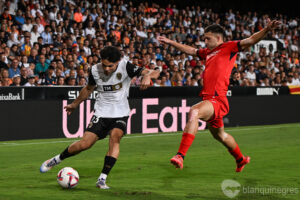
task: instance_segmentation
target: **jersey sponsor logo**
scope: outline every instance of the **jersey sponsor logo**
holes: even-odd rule
[[[105,92],[112,91],[116,91],[121,89],[122,87],[122,82],[114,85],[103,85],[102,88],[103,86],[103,91],[107,91]]]
[[[216,50],[218,51],[213,52],[208,55],[207,54],[206,60],[207,60],[216,55],[220,52],[220,50]]]
[[[121,80],[122,76],[122,74],[121,73],[117,73],[116,76],[118,80]]]

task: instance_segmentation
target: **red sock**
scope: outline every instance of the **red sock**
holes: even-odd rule
[[[182,138],[178,152],[179,153],[183,155],[184,156],[185,156],[194,139],[195,137],[195,135],[188,133],[183,133]]]
[[[229,150],[230,154],[237,160],[241,160],[239,159],[243,158],[243,154],[242,154],[238,145],[237,143],[236,146],[233,150]]]

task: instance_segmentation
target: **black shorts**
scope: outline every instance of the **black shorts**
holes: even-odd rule
[[[128,116],[119,118],[100,118],[94,115],[91,119],[91,120],[86,130],[87,131],[94,133],[100,138],[98,139],[104,139],[110,132],[113,128],[118,128],[122,130],[124,135],[126,134]]]

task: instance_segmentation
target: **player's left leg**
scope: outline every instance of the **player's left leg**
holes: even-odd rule
[[[82,151],[86,150],[93,146],[99,138],[95,133],[89,131],[85,131],[85,132],[81,140],[75,142],[66,148],[62,153],[57,155],[50,159],[43,162],[40,168],[40,172],[43,173],[44,173],[52,169],[52,167],[56,166],[57,165],[63,160],[67,158],[75,155],[81,152]]]
[[[118,128],[115,128],[111,130],[109,141],[109,149],[105,157],[104,162],[103,168],[101,173],[96,184],[96,186],[100,188],[101,189],[109,189],[109,188],[106,184],[106,180],[109,173],[115,164],[119,155],[120,149],[120,141],[124,134],[124,131]]]
[[[224,131],[224,126],[223,126],[219,128],[213,127],[210,123],[208,127],[208,128],[215,139],[222,143],[228,150],[233,157],[235,158],[237,165],[236,172],[240,172],[243,170],[244,166],[250,162],[250,157],[248,156],[243,156],[238,145],[233,137],[234,136],[232,136]]]
[[[196,134],[198,130],[199,119],[206,121],[210,119],[211,119],[214,114],[214,108],[211,102],[207,100],[204,100],[197,104],[192,106],[192,107],[189,112],[189,116],[188,121],[184,129],[180,145],[177,154],[170,159],[171,163],[177,168],[183,169],[183,161],[186,154],[188,150],[192,144]]]

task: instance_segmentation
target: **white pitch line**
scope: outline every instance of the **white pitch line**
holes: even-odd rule
[[[46,144],[59,143],[74,142],[79,140],[69,140],[67,141],[54,141],[44,142],[28,143],[6,143],[8,142],[4,143],[0,143],[0,147],[3,146],[20,146],[29,145],[42,144]]]
[[[68,143],[77,141],[79,140],[65,140],[61,141],[61,140],[59,141],[40,142],[23,143],[19,143],[13,142],[15,143],[4,142],[0,142],[0,147],[13,146],[20,146],[31,145],[44,144],[63,143]],[[300,127],[300,123],[299,125],[287,126],[289,125],[284,126],[280,126],[262,127],[244,128],[226,129],[224,130],[227,132],[247,131],[257,130],[270,129],[284,128],[291,127]],[[172,136],[182,134],[180,133],[161,133],[157,134],[149,134],[138,135],[134,136],[130,134],[132,136],[128,137],[124,137],[124,139],[138,138],[147,137],[151,137],[168,136]],[[205,131],[200,131],[200,133],[208,133],[208,130],[203,130]]]

